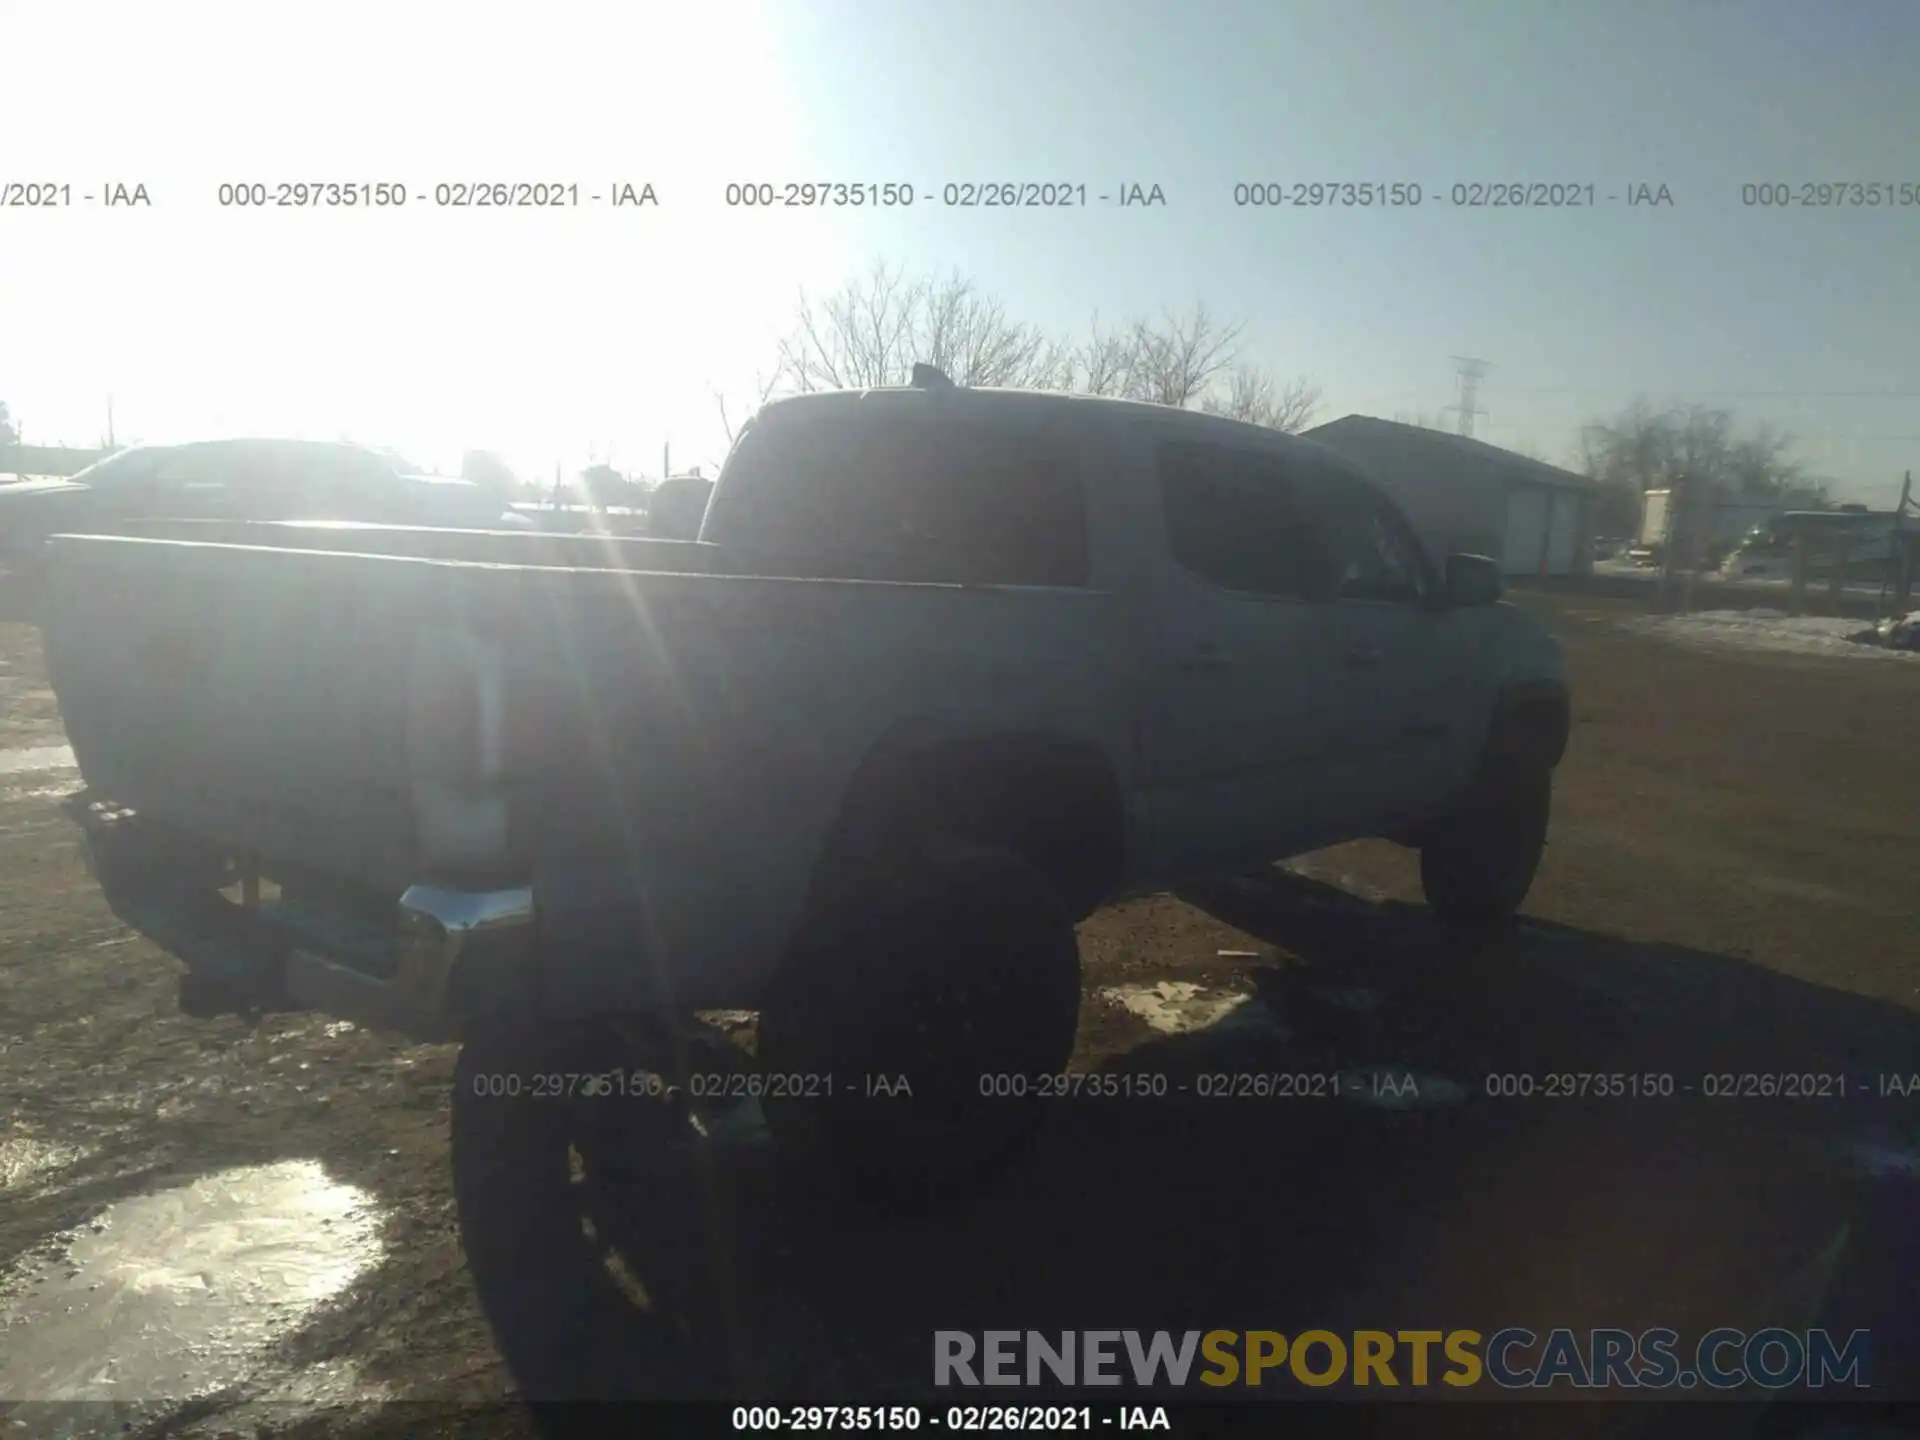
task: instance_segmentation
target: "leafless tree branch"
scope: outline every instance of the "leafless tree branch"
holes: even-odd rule
[[[1235,359],[1235,347],[1243,326],[1238,323],[1228,326],[1219,324],[1202,302],[1184,317],[1165,315],[1159,324],[1137,319],[1130,330],[1135,359],[1129,397],[1177,407],[1187,406],[1203,394],[1216,378],[1231,367]]]
[[[780,381],[780,372],[777,368],[773,375],[764,377],[756,373],[754,381],[756,396],[752,406],[745,418],[749,418],[771,398]],[[726,398],[718,388],[713,388],[712,392],[718,408],[723,429],[730,449],[737,437],[737,429],[731,421]]]
[[[801,295],[793,329],[779,344],[774,382],[796,392],[905,384],[915,361],[933,364],[963,386],[1063,389],[1183,407],[1202,402],[1208,409],[1290,432],[1306,426],[1319,406],[1322,391],[1304,378],[1280,385],[1258,368],[1235,366],[1242,325],[1221,323],[1202,302],[1184,315],[1165,314],[1158,322],[1138,318],[1111,329],[1097,317],[1083,342],[1066,343],[1018,319],[959,272],[939,280],[910,278],[905,272],[879,264],[823,298]],[[721,419],[731,439],[735,431],[723,402]],[[1225,393],[1215,391],[1226,376]]]
[[[1277,387],[1272,376],[1256,367],[1242,366],[1233,370],[1224,394],[1207,396],[1202,407],[1210,413],[1288,433],[1296,433],[1311,420],[1321,401],[1321,389],[1303,378],[1295,379],[1282,388]]]

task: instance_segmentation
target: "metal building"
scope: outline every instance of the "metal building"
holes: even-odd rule
[[[1362,415],[1349,415],[1301,433],[1355,462],[1396,499],[1438,560],[1461,550],[1494,557],[1509,575],[1565,575],[1591,572],[1596,483],[1579,474],[1464,436]]]

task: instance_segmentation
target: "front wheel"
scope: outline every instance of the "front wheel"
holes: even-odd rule
[[[1421,847],[1421,875],[1424,894],[1432,910],[1450,923],[1471,926],[1493,925],[1514,917],[1530,891],[1544,848],[1551,805],[1552,772],[1544,767],[1515,763],[1504,771],[1481,780],[1458,810],[1425,837]]]

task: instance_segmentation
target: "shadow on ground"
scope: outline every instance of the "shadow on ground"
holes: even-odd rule
[[[935,1390],[930,1383],[935,1330],[1455,1330],[1670,1327],[1692,1338],[1714,1326],[1871,1329],[1877,1386],[1910,1385],[1920,1366],[1914,1335],[1920,1102],[1874,1096],[1880,1077],[1920,1070],[1920,1019],[1897,1007],[1793,980],[1736,959],[1530,921],[1485,938],[1447,930],[1419,906],[1373,901],[1279,869],[1188,891],[1182,898],[1271,949],[1244,976],[1245,999],[1205,1029],[1154,1037],[1101,1066],[1080,1096],[1059,1101],[1046,1142],[1030,1162],[958,1212],[876,1227],[747,1187],[733,1236],[752,1279],[739,1334],[767,1394],[932,1402],[1075,1398],[1027,1392]],[[343,1302],[279,1347],[290,1367],[326,1366],[369,1327],[408,1330],[430,1345],[469,1312],[443,1205],[423,1195],[387,1224],[387,1254]],[[284,1158],[267,1136],[186,1112],[125,1153],[111,1138],[78,1165],[62,1195],[35,1200],[48,1230],[170,1179]],[[329,1413],[300,1404],[274,1429],[285,1435],[528,1434],[526,1413],[500,1400],[492,1383],[433,1385],[455,1403]],[[408,1091],[379,1129],[395,1145],[444,1125],[444,1056],[408,1076],[346,1035],[334,1075]],[[1710,1076],[1823,1076],[1821,1098],[1709,1099]],[[646,1368],[651,1337],[643,1327],[579,1338],[613,1378]],[[679,1263],[683,1235],[626,1231],[618,1239],[637,1276]],[[131,1431],[156,1436],[229,1429],[234,1416],[204,1404]],[[378,1193],[391,1150],[373,1147],[337,1173]],[[1622,1412],[1594,1407],[1555,1433],[1616,1433]],[[765,1174],[765,1137],[750,1135],[730,1152],[744,1175]],[[1263,1397],[1306,1394],[1275,1371]],[[263,1061],[236,1056],[236,1073],[259,1078]],[[1424,1396],[1483,1398],[1431,1384]],[[248,1105],[251,1082],[219,1108]]]
[[[1909,1384],[1920,1369],[1907,1290],[1915,1278],[1916,1105],[1861,1095],[1883,1075],[1920,1068],[1920,1024],[1906,1011],[1792,981],[1723,956],[1638,945],[1532,921],[1490,939],[1449,932],[1416,907],[1364,901],[1282,870],[1261,883],[1204,889],[1183,897],[1275,947],[1245,1002],[1207,1030],[1148,1041],[1102,1069],[1111,1092],[1065,1100],[1037,1157],[961,1213],[873,1228],[832,1213],[757,1215],[756,1239],[739,1242],[756,1278],[744,1336],[771,1391],[976,1402],[1015,1393],[931,1388],[934,1330],[1381,1330],[1671,1328],[1693,1338],[1716,1326],[1872,1329],[1876,1385]],[[1711,1076],[1761,1073],[1844,1077],[1849,1094],[1795,1100],[1710,1098]],[[651,1236],[627,1252],[643,1281],[650,1261],[671,1263],[672,1236]],[[1527,1077],[1532,1099],[1490,1096],[1489,1076]],[[610,1374],[635,1359],[605,1336]],[[1307,1393],[1269,1374],[1268,1394]]]

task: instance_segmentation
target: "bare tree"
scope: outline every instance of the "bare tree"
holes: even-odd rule
[[[896,381],[918,357],[911,353],[913,285],[904,274],[877,263],[867,276],[849,281],[818,305],[802,292],[794,332],[779,344],[780,379],[797,391],[874,387]]]
[[[1072,355],[1035,326],[1012,319],[998,302],[980,294],[973,282],[957,274],[940,281],[915,279],[882,264],[818,302],[802,294],[795,329],[780,345],[776,381],[800,393],[823,389],[864,388],[905,383],[915,362],[933,363],[962,385],[1049,388],[1070,381]]]
[[[1129,393],[1134,383],[1137,351],[1130,331],[1102,331],[1100,319],[1096,315],[1089,338],[1072,355],[1069,387],[1088,395],[1103,397],[1122,397]]]
[[[1664,488],[1683,476],[1718,493],[1762,500],[1785,499],[1819,490],[1792,455],[1793,437],[1764,424],[1740,435],[1731,412],[1699,406],[1659,408],[1643,399],[1634,401],[1614,417],[1591,424],[1582,433],[1582,460],[1588,474],[1596,479],[1636,489]]]
[[[1281,386],[1256,367],[1234,368],[1242,325],[1220,323],[1202,302],[1184,315],[1167,314],[1158,322],[1137,318],[1110,329],[1096,316],[1087,340],[1069,345],[1012,316],[958,272],[940,280],[910,278],[904,271],[880,264],[821,300],[802,295],[793,329],[779,344],[774,377],[760,385],[762,404],[778,387],[797,392],[904,384],[916,362],[933,364],[962,386],[1069,390],[1183,407],[1203,402],[1209,410],[1289,432],[1303,428],[1320,404],[1321,390],[1303,378]],[[715,395],[730,442],[737,433],[723,396]]]
[[[754,381],[756,397],[751,408],[742,420],[742,424],[768,402],[779,383],[780,373],[777,369],[771,377],[764,377],[756,373]],[[737,430],[730,418],[726,397],[717,388],[712,391],[718,408],[722,425],[730,449],[737,437]]]
[[[1238,323],[1228,326],[1217,323],[1203,302],[1184,317],[1165,316],[1158,325],[1144,320],[1135,321],[1131,330],[1133,372],[1126,390],[1127,397],[1183,408],[1201,396],[1236,360],[1235,346],[1243,327]]]
[[[1708,495],[1793,505],[1816,505],[1824,501],[1826,485],[1805,475],[1804,467],[1791,456],[1793,437],[1763,424],[1741,435],[1730,411],[1701,407],[1658,406],[1638,398],[1613,417],[1585,426],[1580,439],[1580,465],[1602,487],[1598,513],[1602,529],[1615,524],[1626,534],[1638,526],[1645,490],[1669,487],[1682,478],[1704,486]]]
[[[1322,398],[1322,390],[1304,379],[1297,379],[1278,389],[1271,374],[1252,366],[1240,366],[1233,371],[1224,394],[1210,396],[1204,400],[1202,408],[1211,413],[1289,433],[1297,433],[1310,421]]]
[[[955,273],[943,281],[914,286],[911,334],[919,358],[939,368],[958,384],[970,386],[1050,389],[1063,387],[1072,380],[1072,353],[1033,326],[1010,319],[1001,304],[980,294],[972,281]]]
[[[1726,479],[1735,492],[1745,496],[1777,496],[1784,498],[1821,494],[1825,487],[1807,476],[1804,465],[1790,455],[1795,442],[1792,436],[1764,424],[1732,443],[1726,465]]]
[[[10,416],[9,410],[6,402],[0,400],[0,445],[12,445],[18,442],[18,431]]]

